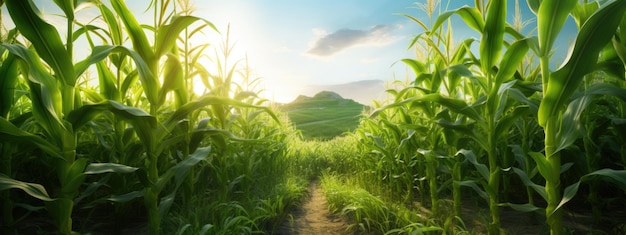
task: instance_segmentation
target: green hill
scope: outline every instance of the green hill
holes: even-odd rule
[[[301,95],[292,102],[282,106],[282,110],[288,114],[289,118],[296,128],[301,131],[304,139],[320,139],[324,140],[331,139],[342,134],[353,130],[358,126],[361,113],[365,109],[370,108],[350,99],[345,99],[333,92],[323,91],[311,97]]]

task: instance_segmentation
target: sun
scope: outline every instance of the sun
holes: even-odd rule
[[[262,80],[264,89],[259,95],[264,98],[277,103],[288,103],[292,101],[300,94],[301,88],[294,84],[285,83],[280,81],[266,80]]]

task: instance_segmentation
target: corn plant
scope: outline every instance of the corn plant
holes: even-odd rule
[[[578,183],[566,189],[562,198],[560,185],[561,159],[559,152],[572,143],[576,135],[567,134],[567,127],[572,125],[573,118],[564,110],[584,107],[584,104],[574,104],[578,102],[584,102],[584,98],[568,101],[573,93],[577,90],[585,76],[593,70],[601,50],[613,37],[617,28],[622,20],[626,5],[623,1],[614,1],[599,9],[589,16],[578,20],[583,23],[576,38],[573,48],[565,62],[560,68],[553,72],[549,69],[550,57],[549,52],[569,13],[576,5],[578,1],[556,1],[552,2],[541,2],[536,10],[539,45],[538,53],[542,70],[543,97],[538,112],[538,122],[544,128],[545,136],[545,153],[530,153],[537,163],[539,171],[546,181],[545,189],[548,204],[546,210],[547,222],[550,227],[551,234],[561,234],[563,231],[561,206],[575,193]],[[593,176],[597,173],[589,173]],[[600,171],[606,173],[611,171]]]

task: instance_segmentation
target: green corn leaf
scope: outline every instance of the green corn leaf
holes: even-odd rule
[[[82,73],[92,64],[100,62],[113,53],[121,53],[124,55],[130,56],[134,61],[137,67],[137,71],[142,84],[143,89],[150,104],[158,104],[158,98],[159,84],[157,79],[144,59],[136,52],[123,46],[108,45],[94,47],[90,56],[76,65],[76,73]],[[113,89],[110,84],[104,89]],[[125,91],[123,87],[121,91]],[[125,84],[127,79],[124,80]]]
[[[199,234],[206,235],[204,234],[208,234],[208,233],[211,229],[215,227],[214,225],[210,224],[205,224],[201,229]]]
[[[0,174],[0,191],[8,189],[19,189],[31,196],[44,201],[55,201],[51,198],[50,197],[45,189],[42,185],[38,184],[24,182],[13,179],[3,174]]]
[[[502,83],[511,79],[517,70],[517,69],[522,62],[525,56],[529,49],[528,41],[533,39],[527,38],[520,40],[516,41],[508,47],[499,65],[497,73],[495,79],[495,87],[499,88]]]
[[[436,29],[438,29],[445,21],[449,19],[451,15],[455,14],[459,15],[466,25],[478,32],[483,32],[485,25],[482,15],[478,9],[474,7],[465,6],[458,9],[441,13],[437,18],[434,24],[430,33],[434,33]]]
[[[531,152],[529,153],[528,153],[533,159],[537,165],[537,168],[539,172],[544,178],[547,181],[551,182],[555,182],[554,175],[552,171],[553,167],[552,169],[551,163],[548,160],[544,155],[544,154],[536,152]]]
[[[117,116],[125,120],[130,121],[135,124],[144,124],[148,127],[152,128],[156,127],[156,119],[140,109],[124,105],[114,101],[106,101],[98,104],[87,104],[69,113],[66,119],[77,130],[96,117],[105,111],[109,111],[113,113]]]
[[[61,123],[59,116],[61,115],[62,107],[62,97],[56,81],[47,71],[37,55],[33,52],[18,44],[2,44],[3,47],[22,61],[26,67],[25,71],[27,71],[31,89],[31,98],[33,106],[33,113],[43,127],[43,128],[53,133],[53,129]]]
[[[3,62],[0,68],[0,91],[2,91],[0,94],[0,117],[6,117],[14,104],[15,96],[15,92],[18,80],[18,74],[17,70],[18,64],[17,65],[15,55],[9,54]]]
[[[505,33],[510,35],[511,36],[516,40],[522,40],[526,38],[526,36],[518,31],[513,27],[509,24],[507,23],[506,27],[505,28]]]
[[[167,97],[167,93],[171,91],[176,91],[176,97],[177,107],[181,106],[182,104],[187,103],[186,98],[187,100],[186,89],[184,85],[183,69],[181,63],[176,55],[171,54],[167,54],[167,59],[164,65],[164,71],[163,84],[162,88],[159,92],[159,106],[163,104]]]
[[[444,106],[448,108],[452,111],[466,116],[474,120],[482,120],[482,118],[479,114],[473,107],[469,106],[462,100],[453,98],[445,97],[437,93],[433,93],[435,94],[430,94],[419,97],[414,97],[390,104],[375,110],[369,117],[375,117],[381,112],[387,109],[403,106],[409,104],[427,102],[434,102]]]
[[[573,50],[570,53],[566,63],[560,68],[556,72],[552,73],[547,85],[547,91],[544,91],[544,98],[540,105],[538,116],[538,121],[541,126],[545,126],[548,118],[557,114],[563,105],[577,89],[585,75],[591,72],[598,59],[599,53],[612,38],[626,10],[626,1],[615,1],[602,8],[592,15],[587,22],[585,22],[576,39]]]
[[[503,204],[506,205],[510,207],[514,210],[527,213],[530,212],[540,211],[541,212],[546,209],[542,208],[541,208],[531,204],[521,204],[507,203]]]
[[[538,14],[539,9],[541,2],[541,0],[527,0],[527,3],[532,12],[536,15]]]
[[[112,0],[111,3],[112,6],[125,26],[133,45],[134,50],[142,57],[149,66],[153,69],[152,66],[156,66],[157,58],[152,50],[151,45],[148,40],[146,35],[143,30],[141,26],[137,21],[133,14],[128,8],[123,0]]]
[[[121,101],[121,97],[120,90],[116,86],[116,78],[114,74],[104,62],[97,62],[96,65],[98,76],[99,86],[101,95],[108,99],[116,101]]]
[[[164,127],[166,127],[166,130],[170,130],[175,126],[177,122],[185,118],[192,112],[201,108],[212,105],[229,105],[242,108],[253,108],[263,110],[267,112],[277,123],[279,120],[275,113],[268,108],[263,106],[257,106],[246,103],[232,99],[218,96],[207,95],[197,99],[199,100],[192,101],[182,106],[175,111],[164,123]],[[170,131],[168,131],[161,133],[166,133]]]
[[[543,199],[547,201],[548,198],[547,193],[544,186],[539,185],[534,183],[530,178],[523,170],[513,167],[512,169],[514,173],[518,175],[525,186],[530,187],[538,193]]]
[[[602,95],[613,96],[620,99],[626,103],[626,88],[619,87],[615,85],[607,83],[597,83],[592,85],[583,92],[575,93],[572,97],[573,100],[578,99],[585,96],[589,96]]]
[[[99,39],[106,43],[107,43],[110,37],[110,36],[106,30],[100,27],[93,25],[80,25],[82,26],[73,32],[72,37],[72,41],[75,41],[74,42],[84,34],[92,33],[96,35]],[[76,74],[76,76],[80,77],[80,74]]]
[[[525,117],[530,114],[533,113],[531,109],[527,106],[523,106],[519,105],[521,106],[516,106],[512,112],[508,113],[497,121],[496,126],[495,132],[498,137],[498,139],[502,138],[509,134],[508,129],[516,123],[518,119]]]
[[[175,196],[178,189],[182,183],[186,180],[190,180],[186,178],[191,168],[195,166],[203,160],[207,158],[211,150],[210,146],[205,148],[199,148],[193,153],[188,157],[171,168],[161,177],[159,179],[157,183],[157,187],[161,188],[174,177],[175,181],[175,187],[172,193],[162,199],[159,205],[159,215],[162,219],[168,213],[174,201]]]
[[[506,24],[506,0],[492,0],[487,11],[484,30],[483,30],[479,48],[480,56],[480,61],[483,72],[489,73],[489,72],[499,59],[501,54],[504,40],[504,35]]]
[[[581,137],[581,128],[580,124],[581,122],[580,118],[583,112],[588,106],[592,101],[592,96],[584,96],[574,100],[569,104],[562,117],[561,126],[557,134],[557,145],[554,153],[556,153],[571,146],[577,139]]]
[[[104,200],[108,201],[121,203],[128,202],[137,198],[140,198],[144,196],[145,194],[145,190],[141,190],[139,191],[135,191],[121,195],[113,195],[104,199]]]
[[[426,68],[424,64],[424,63],[414,59],[410,59],[406,58],[408,59],[402,59],[401,61],[405,63],[407,65],[412,69],[416,76],[425,72],[426,72]]]
[[[576,0],[554,0],[550,1],[539,1],[540,4],[536,14],[537,16],[537,31],[539,42],[540,50],[539,57],[549,56],[548,55],[552,49],[553,44],[562,28],[569,14],[575,6],[578,1]],[[529,1],[529,5],[532,7],[537,7],[535,1]]]
[[[590,181],[598,178],[612,183],[616,186],[622,190],[626,190],[626,170],[603,169],[595,171],[581,177],[580,181],[577,182],[565,188],[562,199],[558,206],[555,209],[555,211],[559,209],[572,199],[577,193],[579,187],[582,182]]]
[[[66,18],[71,21],[75,18],[74,14],[75,6],[75,0],[53,0],[56,5],[64,12]]]
[[[75,205],[79,205],[82,200],[86,198],[90,197],[103,186],[108,186],[108,183],[111,177],[111,174],[109,174],[102,177],[96,182],[92,182],[88,183],[88,187],[83,190],[81,190],[80,195],[74,199]],[[92,207],[88,205],[87,207],[82,207],[85,208],[90,208]],[[87,169],[85,173],[86,175],[87,173]],[[89,166],[86,167],[89,168]]]
[[[475,193],[476,191],[480,197],[486,200],[488,200],[488,196],[486,192],[480,188],[476,182],[474,181],[469,180],[465,181],[462,181],[457,183],[461,186],[469,187],[473,189],[474,189]]]
[[[31,0],[9,0],[5,3],[11,17],[22,35],[28,39],[33,45],[39,55],[54,71],[57,77],[65,84],[71,86],[75,85],[76,78],[73,67],[71,58],[66,50],[62,41],[55,27],[44,21],[36,7]]]
[[[429,28],[420,20],[410,15],[404,14],[400,14],[400,15],[408,18],[414,22],[421,26],[424,31],[429,31]],[[409,46],[410,49],[415,41],[412,44],[411,42],[411,46]]]
[[[157,33],[157,37],[155,47],[155,54],[157,58],[159,58],[172,49],[175,45],[180,33],[186,28],[192,24],[198,21],[202,21],[213,29],[217,32],[217,28],[210,22],[198,17],[190,16],[175,16],[170,24],[165,25],[159,28]]]
[[[83,173],[87,175],[99,174],[106,173],[131,173],[137,170],[138,168],[128,166],[120,164],[112,163],[90,163],[86,168],[84,172]]]
[[[62,192],[67,193],[73,193],[78,192],[78,189],[82,184],[87,176],[83,173],[87,164],[87,158],[78,158],[74,162],[70,164],[66,171],[61,174],[64,174],[60,176],[59,179],[62,185]],[[66,164],[65,162],[60,164]]]
[[[3,118],[0,118],[0,136],[2,136],[2,139],[10,143],[13,142],[13,143],[20,142],[25,143],[32,144],[36,146],[48,154],[54,157],[63,158],[60,152],[61,150],[55,145],[38,136],[22,130]]]
[[[478,162],[476,157],[473,151],[464,149],[462,149],[458,151],[456,155],[460,154],[464,155],[467,160],[474,165],[480,175],[487,181],[489,180],[490,173],[488,167],[484,164]]]
[[[594,1],[591,2],[585,3],[583,3],[577,2],[576,6],[573,9],[571,13],[578,26],[578,28],[581,28],[584,22],[586,22],[589,17],[595,12],[598,10],[599,6],[598,2]]]
[[[105,21],[109,29],[108,34],[109,32],[112,42],[113,45],[122,45],[123,41],[122,35],[122,31],[118,24],[117,19],[111,10],[104,4],[103,4],[99,1],[98,0],[97,5],[100,10],[102,17]]]

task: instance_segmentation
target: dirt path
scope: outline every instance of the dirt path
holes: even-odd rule
[[[310,198],[300,207],[295,209],[290,213],[293,215],[293,219],[287,219],[282,226],[277,229],[274,234],[285,235],[308,235],[325,234],[334,235],[345,234],[347,233],[346,229],[348,225],[345,221],[345,218],[339,215],[334,215],[329,213],[326,200],[319,188],[318,182],[316,180],[310,184],[309,188]]]

